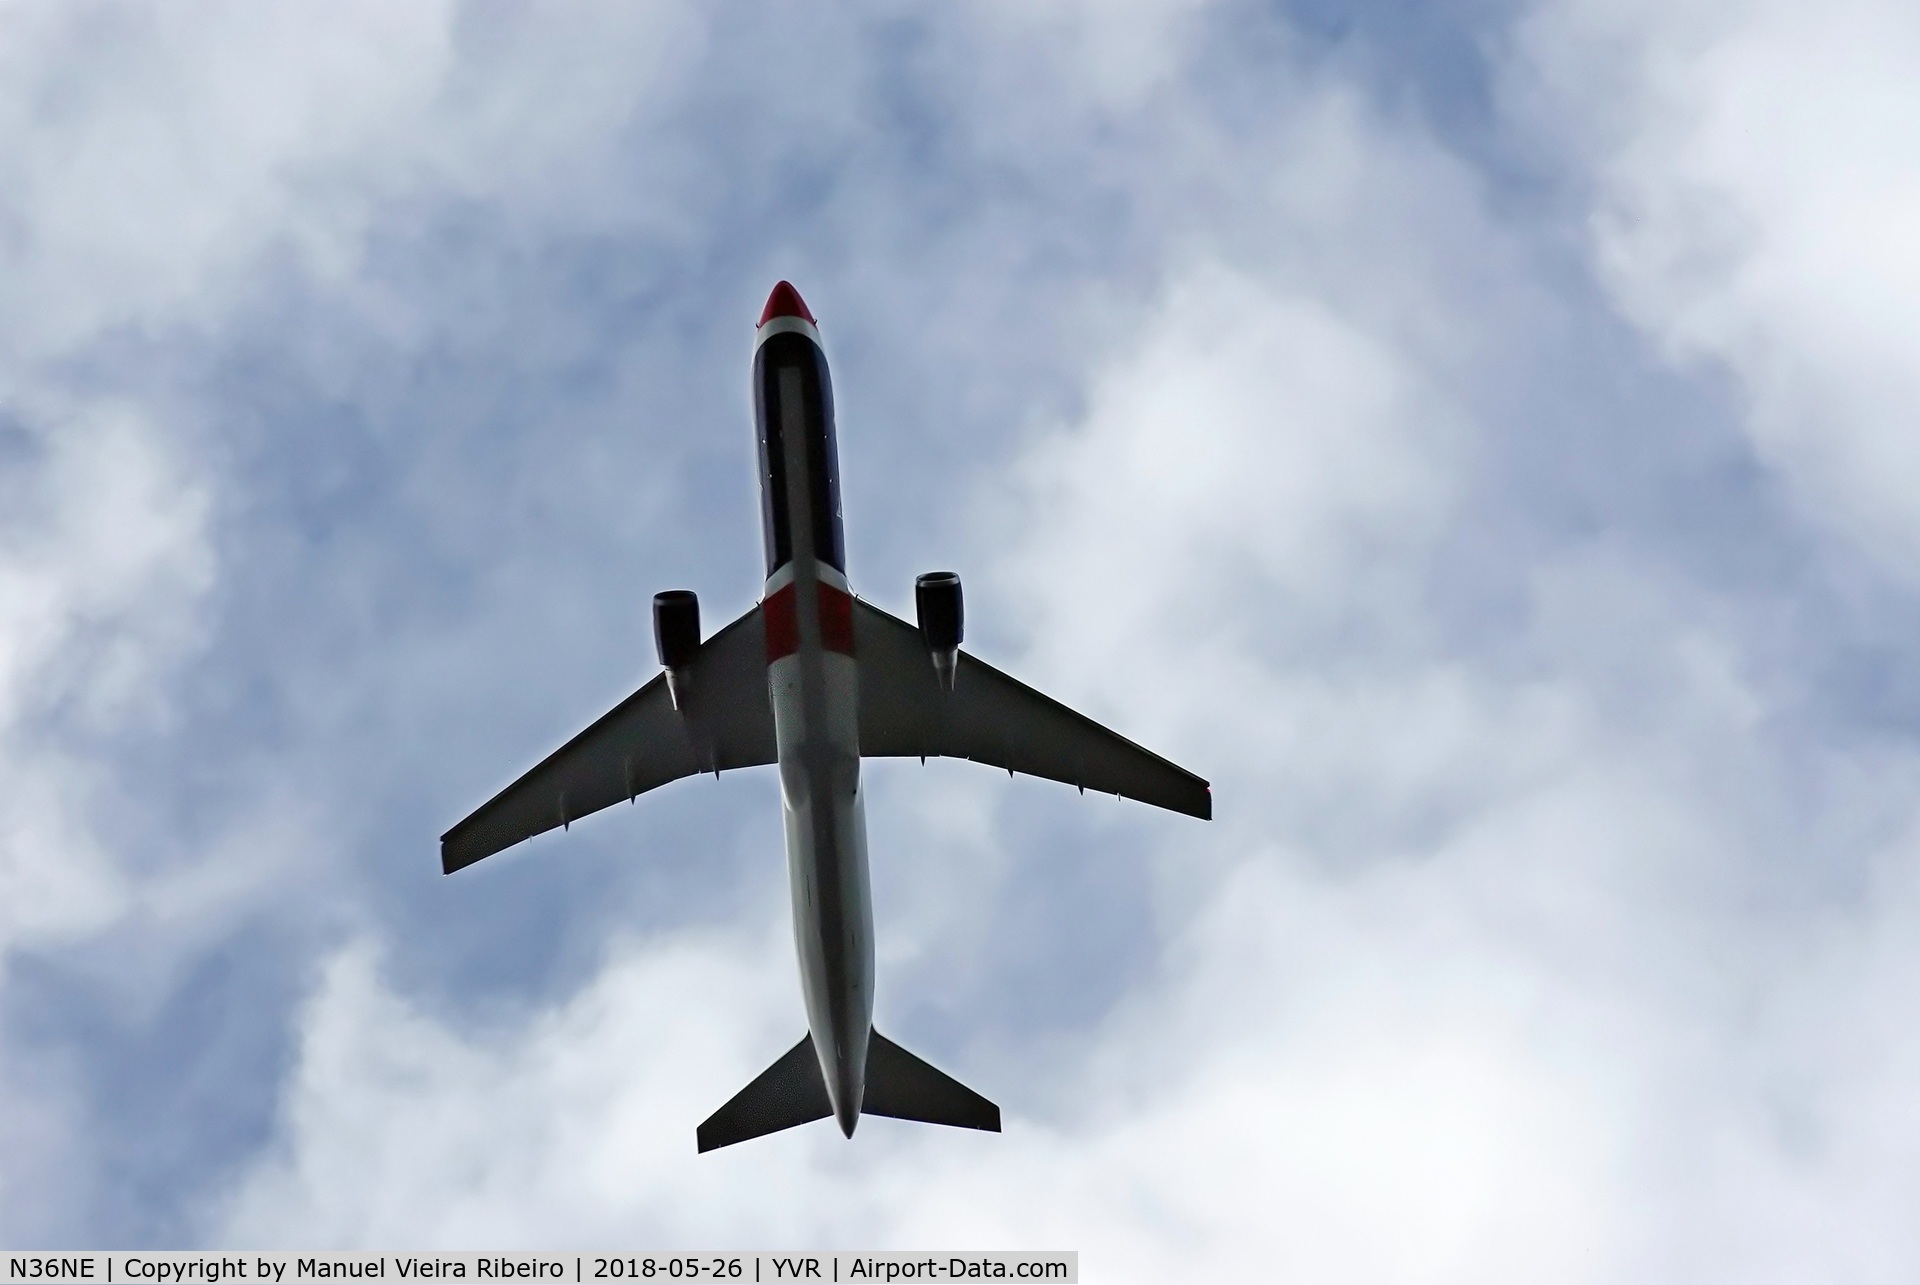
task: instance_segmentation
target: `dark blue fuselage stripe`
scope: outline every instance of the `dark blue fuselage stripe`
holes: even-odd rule
[[[768,577],[794,558],[792,523],[785,482],[785,452],[797,445],[804,452],[816,558],[844,574],[845,560],[831,382],[825,357],[817,345],[805,335],[790,332],[770,337],[756,352],[754,371],[754,404],[761,470],[763,527]],[[794,426],[782,423],[779,379],[782,368],[797,368],[802,378],[802,422]]]

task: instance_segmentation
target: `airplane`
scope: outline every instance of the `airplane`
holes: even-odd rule
[[[449,875],[503,849],[683,777],[777,763],[782,792],[792,914],[809,1033],[696,1129],[699,1153],[832,1116],[849,1140],[863,1114],[999,1132],[999,1107],[884,1037],[874,1027],[874,943],[860,760],[873,757],[956,757],[1131,799],[1210,820],[1211,790],[1205,781],[961,651],[964,621],[960,578],[945,570],[916,577],[914,626],[851,594],[846,562],[831,383],[817,321],[795,288],[781,280],[767,299],[756,333],[752,372],[767,577],[759,605],[703,641],[696,594],[674,589],[653,597],[653,626],[662,672],[442,836],[442,870]]]

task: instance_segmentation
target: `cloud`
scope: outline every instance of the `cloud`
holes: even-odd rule
[[[124,860],[98,818],[110,810],[121,781],[96,748],[127,728],[163,729],[169,712],[156,690],[201,637],[199,607],[217,572],[208,538],[206,489],[137,403],[112,398],[64,398],[43,393],[19,397],[8,410],[7,514],[0,524],[0,769],[9,784],[0,811],[0,978],[16,997],[19,953],[87,939],[122,924],[144,897],[142,873]],[[43,1216],[79,1183],[68,1177],[44,1185],[32,1176],[68,1163],[72,1129],[84,1128],[85,1112],[69,1100],[71,1085],[14,1046],[0,1067],[11,1105],[0,1122],[15,1160],[0,1171],[8,1218]]]
[[[589,987],[533,1023],[463,1038],[393,994],[380,976],[376,953],[361,942],[332,958],[302,1018],[302,1059],[286,1099],[288,1133],[281,1155],[265,1157],[231,1212],[228,1236],[253,1244],[304,1235],[313,1244],[352,1246],[383,1239],[414,1244],[549,1244],[555,1234],[617,1239],[634,1234],[636,1214],[660,1237],[711,1214],[712,1183],[690,1167],[693,1114],[752,1045],[728,1040],[731,1033],[767,1033],[782,943],[767,925],[721,939],[691,935],[618,951]],[[710,1022],[705,1014],[721,1007],[745,1020],[738,1026]],[[656,1127],[662,1109],[677,1111],[685,1127],[670,1131]]]
[[[158,14],[111,6],[10,6],[0,17],[0,254],[10,285],[0,309],[0,491],[0,767],[10,784],[0,814],[0,949],[5,952],[9,1161],[0,1177],[0,1229],[13,1240],[86,1240],[85,1212],[101,1204],[100,1166],[117,1145],[88,1097],[90,1081],[114,1076],[84,1051],[59,1075],[61,1025],[86,1026],[85,1005],[55,999],[66,964],[126,999],[120,1018],[134,1028],[154,1018],[193,970],[191,955],[258,908],[263,863],[240,842],[182,856],[177,836],[143,832],[128,801],[146,782],[123,753],[128,743],[179,734],[176,683],[216,630],[210,605],[222,584],[221,517],[231,499],[182,371],[156,376],[155,349],[216,324],[234,304],[260,257],[289,249],[319,264],[357,241],[308,186],[316,170],[362,148],[397,101],[387,92],[413,53],[405,21],[387,23],[383,41],[337,38],[339,29],[223,5]],[[287,832],[256,812],[235,828],[249,838]],[[191,751],[170,761],[190,773]]]
[[[867,1122],[857,1152],[820,1130],[696,1160],[684,1129],[788,1038],[777,916],[754,919],[753,936],[618,940],[592,981],[554,1012],[479,1033],[409,1006],[357,945],[336,959],[310,1000],[276,1154],[238,1190],[223,1236],[271,1242],[316,1225],[339,1244],[405,1237],[523,1243],[644,1235],[689,1243],[1070,1244],[1114,1278],[1281,1270],[1316,1279],[1690,1279],[1818,1272],[1843,1224],[1866,1270],[1909,1252],[1894,1224],[1850,1220],[1863,1192],[1892,1201],[1889,1068],[1904,1065],[1905,953],[1892,946],[1911,922],[1901,792],[1914,771],[1908,747],[1796,742],[1780,698],[1804,677],[1770,672],[1746,631],[1752,609],[1631,531],[1532,528],[1526,502],[1498,492],[1561,425],[1528,420],[1512,363],[1567,334],[1571,306],[1515,276],[1534,270],[1522,236],[1482,211],[1470,181],[1415,128],[1371,112],[1340,84],[1296,90],[1294,122],[1232,152],[1187,118],[1155,136],[1222,147],[1205,165],[1138,164],[1186,186],[1116,324],[1066,353],[1076,410],[1032,425],[1015,466],[975,487],[961,552],[995,659],[1215,776],[1221,821],[1204,831],[1172,821],[1090,819],[1090,803],[957,776],[875,776],[884,828],[928,833],[933,850],[893,873],[901,915],[881,928],[905,986],[893,1013],[973,1013],[981,1035],[950,1032],[943,1061],[1003,1097],[1010,1131],[994,1141]],[[1011,897],[1039,897],[1041,921],[1070,922],[1076,903],[1047,882],[1066,854],[1136,826],[1145,847],[1147,958],[1092,1020],[996,1044],[977,972],[1033,924],[996,922]],[[1456,633],[1442,591],[1515,595],[1499,627]],[[1820,843],[1833,846],[1830,871],[1874,871],[1866,891],[1776,873]],[[1830,789],[1787,809],[1776,798],[1812,756]],[[1227,155],[1256,180],[1214,205],[1205,175]],[[345,1178],[368,1158],[398,1185],[371,1195]],[[691,991],[713,998],[705,1021],[662,998]],[[664,1030],[678,1057],[644,1051],[640,1030]],[[1490,547],[1462,536],[1503,522],[1510,540]]]
[[[1706,363],[1730,372],[1746,405],[1745,423],[1758,449],[1826,520],[1910,575],[1917,545],[1910,495],[1920,456],[1911,427],[1920,260],[1906,231],[1920,213],[1920,133],[1920,23],[1907,5],[1860,0],[1813,11],[1764,1],[1731,5],[1546,4],[1525,22],[1513,75],[1517,97],[1544,108],[1538,128],[1554,133],[1592,183],[1591,237],[1602,276],[1625,310],[1678,361]]]
[[[817,1129],[704,1159],[692,1156],[685,1131],[795,1027],[775,923],[751,959],[781,982],[730,991],[707,980],[739,964],[737,939],[620,942],[593,983],[555,1015],[476,1035],[407,1008],[356,948],[334,961],[309,1005],[278,1154],[241,1188],[222,1236],[234,1243],[276,1243],[301,1228],[342,1244],[402,1236],[538,1243],[648,1233],[711,1243],[1060,1243],[1084,1246],[1105,1270],[1152,1280],[1177,1269],[1238,1271],[1280,1255],[1307,1275],[1444,1279],[1465,1270],[1568,1274],[1600,1238],[1611,1148],[1588,1073],[1539,1052],[1536,1011],[1564,993],[1588,1000],[1527,942],[1480,941],[1481,919],[1532,919],[1547,876],[1503,891],[1498,868],[1563,823],[1589,825],[1637,782],[1610,782],[1576,684],[1513,695],[1406,632],[1434,546],[1456,509],[1466,415],[1441,389],[1451,372],[1407,336],[1437,334],[1431,317],[1392,312],[1396,302],[1445,307],[1444,279],[1342,298],[1301,288],[1286,263],[1170,262],[1165,288],[1085,374],[1084,415],[1036,435],[1008,490],[982,499],[973,548],[1000,638],[1021,641],[1024,672],[1218,776],[1222,822],[1153,824],[1149,863],[1160,944],[1139,984],[1075,1040],[1041,1034],[1056,1062],[960,1039],[975,1066],[1041,1082],[1008,1084],[1009,1135],[992,1141],[867,1122],[858,1159]],[[965,974],[999,949],[996,901],[1037,892],[1045,849],[995,856],[1021,833],[981,784],[893,776],[881,784],[888,829],[922,828],[971,886],[882,925],[886,953]],[[1410,227],[1388,223],[1372,266],[1382,274],[1421,269]],[[1605,888],[1619,851],[1597,840],[1588,877]],[[713,1042],[743,1021],[761,1038],[720,1058]],[[1359,171],[1378,153],[1365,125],[1347,133]],[[1307,821],[1356,810],[1371,818],[1331,835]],[[399,1186],[373,1190],[342,1177],[369,1165]],[[661,1026],[671,1056],[640,1053],[641,1032]],[[892,876],[909,887],[953,882],[929,870]],[[665,996],[706,996],[704,1020]],[[598,1068],[590,1086],[559,1076],[560,1067]]]
[[[1910,1272],[1915,862],[1912,730],[1835,675],[1868,651],[1898,690],[1906,549],[1899,251],[1907,19],[1859,2],[1814,27],[1797,10],[1560,4],[1473,36],[1544,202],[1363,77],[1364,51],[1208,6],[788,16],[678,8],[320,10],[12,8],[0,17],[1,253],[10,256],[0,601],[7,908],[4,1235],[21,1242],[452,1245],[1067,1245],[1115,1280],[1278,1272],[1324,1280],[1897,1278]],[[816,1128],[697,1158],[691,1127],[800,1032],[768,781],[694,782],[448,881],[431,869],[435,830],[646,672],[645,590],[662,583],[751,585],[754,551],[735,312],[793,273],[825,318],[840,399],[857,585],[897,602],[913,568],[958,566],[981,654],[1214,779],[1212,826],[951,764],[871,766],[884,1029],[1002,1101],[1009,1132],[996,1139],[869,1119],[853,1145]],[[1770,498],[1768,474],[1855,542],[1832,541]],[[807,64],[805,93],[765,70]],[[1557,219],[1588,230],[1570,262]]]
[[[322,261],[352,251],[357,227],[314,181],[348,157],[363,165],[397,114],[418,108],[421,89],[432,90],[446,24],[444,8],[362,6],[352,20],[298,7],[269,16],[239,5],[209,4],[160,15],[117,6],[11,6],[1,35],[9,89],[0,119],[9,141],[6,209],[16,290],[5,313],[10,343],[21,358],[45,360],[116,327],[152,325],[222,306],[263,248],[283,243]]]

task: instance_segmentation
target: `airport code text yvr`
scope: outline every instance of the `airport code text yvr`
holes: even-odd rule
[[[485,1254],[215,1253],[186,1251],[112,1252],[10,1254],[3,1285],[225,1285],[228,1281],[288,1285],[327,1281],[389,1281],[568,1282],[572,1285],[641,1281],[824,1282],[1041,1281],[1077,1285],[1078,1252],[1020,1252],[1004,1251],[841,1253],[713,1253],[666,1255]]]

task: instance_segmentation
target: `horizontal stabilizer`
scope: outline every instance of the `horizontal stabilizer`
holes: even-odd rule
[[[697,1128],[698,1152],[704,1152],[823,1118],[833,1112],[810,1033]]]
[[[877,1030],[870,1033],[862,1113],[999,1133],[1001,1127],[998,1106],[884,1037]]]
[[[1000,1109],[992,1102],[872,1030],[869,1042],[862,1113],[1000,1133]],[[697,1128],[698,1152],[705,1152],[824,1118],[833,1113],[812,1039],[809,1034]]]

